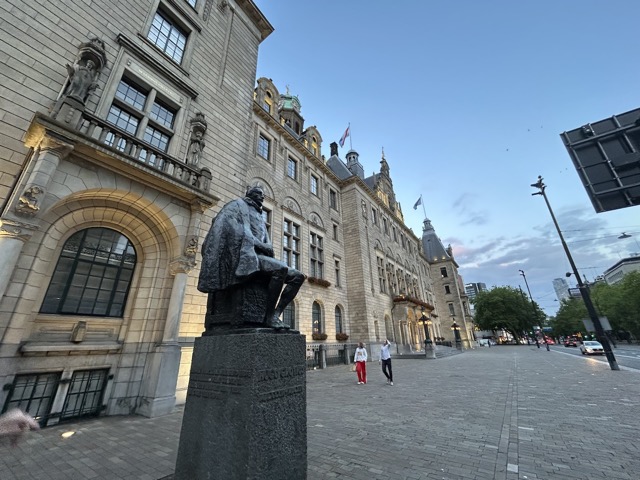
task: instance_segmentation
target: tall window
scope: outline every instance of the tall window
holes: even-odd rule
[[[453,303],[448,303],[448,307],[450,315],[454,315],[455,314],[454,305]]]
[[[317,302],[313,302],[312,307],[312,333],[322,333],[322,320],[321,307]]]
[[[323,237],[320,236],[314,233],[310,233],[310,276],[318,278],[324,278],[324,274],[323,245]]]
[[[394,269],[395,269],[394,265],[390,263],[387,263],[386,267],[388,283],[389,288],[391,292],[395,294],[399,293],[398,288],[398,287],[394,273]]]
[[[291,178],[295,180],[299,177],[298,176],[297,161],[291,158],[288,158],[287,169],[287,175]]]
[[[288,266],[299,270],[300,250],[300,226],[285,218],[283,224],[283,255],[282,259]]]
[[[129,79],[123,77],[119,84],[107,117],[107,121],[129,134],[141,138],[150,145],[163,152],[168,150],[169,143],[174,133],[174,122],[177,111],[159,98],[156,91],[145,89]],[[153,166],[156,162],[156,156],[153,150],[143,149],[139,155],[140,159]],[[116,145],[114,133],[108,133],[105,139],[105,143],[122,151],[125,147],[125,139],[120,139]],[[140,132],[138,127],[146,123],[144,131]]]
[[[329,198],[330,208],[336,210],[338,209],[337,204],[337,193],[335,190],[331,189],[329,191]]]
[[[103,228],[90,228],[78,232],[69,238],[64,245],[40,310],[40,313],[76,315],[90,315],[110,317],[122,317],[131,282],[136,261],[136,252],[128,239],[114,230]]]
[[[282,321],[291,328],[295,330],[295,304],[292,300],[292,302],[288,304],[283,313]]]
[[[393,239],[396,243],[398,241],[397,236],[397,231],[395,225],[394,227],[392,227]]]
[[[384,233],[388,235],[389,234],[388,223],[386,218],[383,218],[383,227]]]
[[[312,194],[317,196],[318,194],[318,185],[319,179],[315,175],[311,175],[310,180],[310,190]]]
[[[445,285],[444,287],[445,291],[445,294],[451,294],[450,286],[449,285]]]
[[[267,233],[269,236],[270,239],[271,237],[271,232],[272,216],[272,211],[263,207],[262,210],[261,214],[266,227]]]
[[[147,38],[174,61],[179,64],[181,63],[184,51],[186,45],[187,33],[174,22],[158,10],[156,13]]]
[[[387,293],[386,282],[386,278],[384,267],[384,259],[381,257],[377,257],[377,263],[379,280],[380,292],[383,293]]]
[[[265,159],[265,160],[269,160],[270,156],[270,146],[271,142],[268,138],[261,134],[260,134],[258,139],[257,150],[258,155]]]
[[[375,226],[376,225],[378,224],[378,220],[377,211],[373,206],[371,210],[372,212],[372,222]]]
[[[341,287],[341,271],[340,262],[339,260],[335,260],[335,283],[336,287]]]
[[[319,156],[319,150],[317,138],[314,136],[312,136],[311,146],[311,150],[315,156]]]
[[[338,225],[334,224],[333,225],[333,240],[338,241]]]
[[[441,267],[440,270],[441,277],[444,278],[448,277],[448,275],[446,267]]]
[[[335,321],[336,333],[342,333],[344,330],[342,314],[342,310],[339,306],[335,306]]]

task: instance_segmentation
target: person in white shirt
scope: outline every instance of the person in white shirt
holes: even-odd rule
[[[393,386],[393,378],[391,361],[391,357],[389,349],[391,345],[390,340],[385,340],[381,347],[379,361],[382,365],[382,370],[383,374],[387,377],[387,384]]]
[[[356,366],[356,371],[358,378],[358,384],[367,384],[366,375],[366,364],[368,356],[367,351],[365,347],[363,342],[360,342],[355,352],[354,358],[354,362]]]

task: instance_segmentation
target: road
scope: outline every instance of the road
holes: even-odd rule
[[[617,344],[617,348],[613,348],[612,350],[619,366],[640,370],[640,346],[623,344]],[[579,347],[566,347],[559,345],[554,345],[549,347],[555,351],[555,352],[584,357],[587,361],[598,361],[607,363],[607,358],[603,355],[592,355],[586,356],[581,354]],[[541,349],[545,348],[541,345]]]

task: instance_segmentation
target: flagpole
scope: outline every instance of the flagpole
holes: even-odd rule
[[[349,121],[348,127],[349,133],[350,149],[351,151],[352,149],[352,136],[350,128],[350,123]]]
[[[424,217],[425,221],[427,217],[426,215],[426,211],[425,206],[423,200],[421,203],[423,208]],[[422,193],[420,197],[421,199],[422,201]]]

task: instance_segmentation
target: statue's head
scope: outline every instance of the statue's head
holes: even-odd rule
[[[88,60],[86,63],[86,67],[91,70],[95,68],[95,64],[92,60]]]
[[[254,187],[250,187],[247,191],[246,196],[252,200],[257,204],[261,206],[264,200],[265,196],[262,187],[258,186],[252,186]]]

